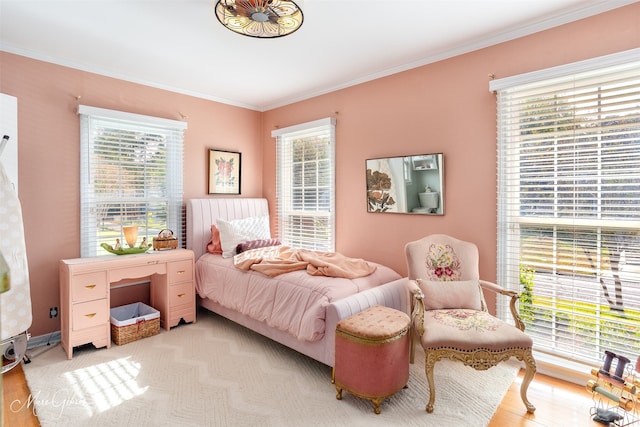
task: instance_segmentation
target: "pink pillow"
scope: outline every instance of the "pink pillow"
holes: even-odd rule
[[[260,239],[258,240],[251,240],[242,242],[237,245],[236,250],[236,254],[239,254],[243,252],[251,249],[267,247],[280,245],[282,243],[277,239]]]
[[[455,308],[464,309],[482,310],[482,305],[481,288],[478,280],[460,281],[433,281],[417,279],[417,282],[424,295],[423,301],[425,306],[425,310],[430,310],[451,309]]]
[[[220,239],[220,232],[216,225],[212,223],[211,228],[211,236],[212,236],[210,241],[207,245],[207,252],[214,254],[222,254],[223,252]]]

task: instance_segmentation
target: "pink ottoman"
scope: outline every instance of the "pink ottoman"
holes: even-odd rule
[[[386,398],[394,394],[406,386],[409,376],[409,337],[410,319],[407,314],[391,308],[380,306],[374,306],[339,322],[336,327],[335,348],[335,364],[333,373],[338,400],[342,399],[342,391],[346,390],[356,396],[371,400],[376,414],[380,414],[380,404]]]

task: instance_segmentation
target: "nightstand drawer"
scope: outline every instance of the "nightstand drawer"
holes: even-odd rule
[[[106,270],[92,273],[82,274],[72,276],[70,284],[73,302],[79,302],[90,301],[103,298],[106,298],[107,290],[107,279]]]
[[[178,284],[179,285],[170,286],[169,291],[169,304],[170,308],[188,304],[194,304],[195,298],[193,283],[191,281],[186,283]]]
[[[188,281],[192,281],[193,277],[193,260],[182,260],[179,261],[167,263],[167,279],[169,284],[171,284]]]
[[[106,299],[102,299],[73,305],[72,312],[73,310],[72,319],[72,329],[75,331],[100,325],[110,321],[109,316],[110,311],[108,307]]]
[[[191,305],[191,306],[186,305],[180,307],[176,309],[172,309],[170,318],[169,319],[170,324],[175,325],[179,324],[180,320],[182,319],[186,322],[195,322],[196,318],[196,313],[195,306]]]

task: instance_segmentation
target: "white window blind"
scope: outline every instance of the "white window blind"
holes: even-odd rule
[[[277,187],[278,231],[279,239],[285,244],[298,248],[325,251],[334,251],[335,247],[335,127],[336,119],[328,118],[273,131],[272,136],[277,138]]]
[[[105,243],[112,245],[119,239],[123,247],[127,247],[122,232],[122,226],[139,225],[138,245],[145,237],[148,243],[163,229],[168,228],[182,243],[183,149],[183,132],[186,127],[184,122],[84,106],[80,106],[78,111],[80,115],[81,145],[81,257],[107,254],[100,244]]]
[[[492,83],[498,94],[498,281],[521,291],[520,312],[538,350],[590,363],[599,362],[605,349],[634,360],[640,352],[640,61],[639,50],[580,63],[578,67],[567,66]],[[506,313],[506,307],[501,307],[501,314]]]

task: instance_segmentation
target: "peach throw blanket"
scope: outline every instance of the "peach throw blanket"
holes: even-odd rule
[[[376,270],[376,266],[372,265],[361,259],[350,258],[336,252],[324,252],[301,249],[296,249],[286,246],[275,246],[271,247],[253,249],[234,256],[234,266],[245,271],[252,270],[257,271],[271,277],[293,271],[306,269],[308,274],[316,276],[338,277],[351,279],[370,275]]]

